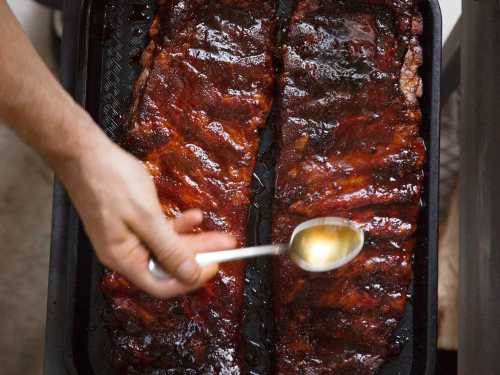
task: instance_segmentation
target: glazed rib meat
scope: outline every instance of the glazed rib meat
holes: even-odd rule
[[[151,42],[142,56],[143,71],[135,87],[129,128],[124,140],[124,146],[142,160],[153,176],[164,212],[172,218],[189,208],[203,208],[205,220],[197,230],[218,230],[232,233],[240,246],[245,244],[246,216],[251,197],[250,185],[259,144],[258,129],[264,126],[271,106],[273,79],[272,55],[274,24],[274,0],[162,0],[151,30]],[[243,298],[244,262],[223,265],[217,277],[200,290],[189,295],[166,300],[158,300],[142,293],[117,273],[108,272],[103,281],[103,288],[113,312],[111,331],[115,366],[121,374],[236,375],[242,373],[241,323]]]
[[[342,216],[358,222],[366,232],[365,248],[354,261],[336,271],[318,274],[302,272],[286,258],[279,258],[274,265],[274,300],[277,337],[275,375],[374,374],[390,355],[397,350],[393,335],[403,315],[412,273],[411,267],[422,186],[425,146],[419,135],[421,116],[418,101],[422,88],[417,71],[422,59],[418,36],[422,30],[422,23],[414,0],[298,0],[290,22],[283,52],[283,71],[280,79],[281,107],[275,200],[273,204],[273,242],[287,242],[294,227],[307,219],[324,216]]]

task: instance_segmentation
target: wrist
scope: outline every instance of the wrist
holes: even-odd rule
[[[67,108],[63,116],[60,128],[61,134],[44,148],[43,155],[58,176],[63,179],[70,173],[83,168],[86,163],[96,156],[100,154],[100,150],[112,146],[112,142],[84,110],[75,104],[73,108]]]

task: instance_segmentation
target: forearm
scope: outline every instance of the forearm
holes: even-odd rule
[[[89,117],[87,113],[77,105],[56,80],[36,52],[4,0],[0,0],[0,118],[16,131],[21,138],[39,152],[56,171],[60,169],[60,165],[79,157],[80,153],[92,147],[92,142],[102,143],[107,142],[106,138]]]

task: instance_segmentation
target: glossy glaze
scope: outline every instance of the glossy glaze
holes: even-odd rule
[[[273,78],[272,49],[274,22],[274,1],[192,0],[162,1],[150,32],[152,41],[142,56],[143,71],[135,86],[131,115],[130,127],[124,140],[125,147],[141,159],[153,176],[164,211],[167,216],[175,216],[189,208],[203,208],[205,220],[199,229],[227,231],[237,237],[239,246],[245,244],[246,216],[251,195],[250,184],[259,144],[258,128],[263,127],[271,107]],[[190,295],[163,301],[152,298],[138,291],[117,273],[107,273],[103,282],[103,288],[113,311],[114,319],[111,331],[115,364],[120,374],[238,375],[242,373],[241,321],[242,317],[244,262],[224,264],[217,277],[200,290]]]
[[[417,99],[421,92],[421,82],[416,70],[421,63],[421,53],[417,38],[422,28],[414,0],[348,0],[299,0],[290,24],[283,52],[284,67],[281,77],[281,96],[280,153],[277,165],[277,179],[274,205],[273,238],[274,242],[284,242],[298,223],[317,216],[343,216],[359,222],[366,231],[367,239],[364,249],[353,262],[334,272],[313,274],[303,272],[284,256],[274,263],[274,300],[277,337],[275,375],[374,374],[380,366],[397,348],[392,336],[404,312],[411,275],[411,260],[415,245],[415,232],[421,196],[425,147],[419,135],[421,116]]]

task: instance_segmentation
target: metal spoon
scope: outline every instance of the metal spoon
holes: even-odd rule
[[[307,221],[297,226],[291,236],[289,244],[277,244],[195,254],[195,260],[203,267],[213,264],[260,256],[287,254],[298,266],[307,271],[314,272],[321,272],[333,270],[346,264],[356,257],[362,249],[364,242],[364,232],[356,223],[342,218],[332,217],[326,217]],[[153,257],[151,257],[148,266],[150,272],[158,279],[162,280],[171,277],[162,268]]]

